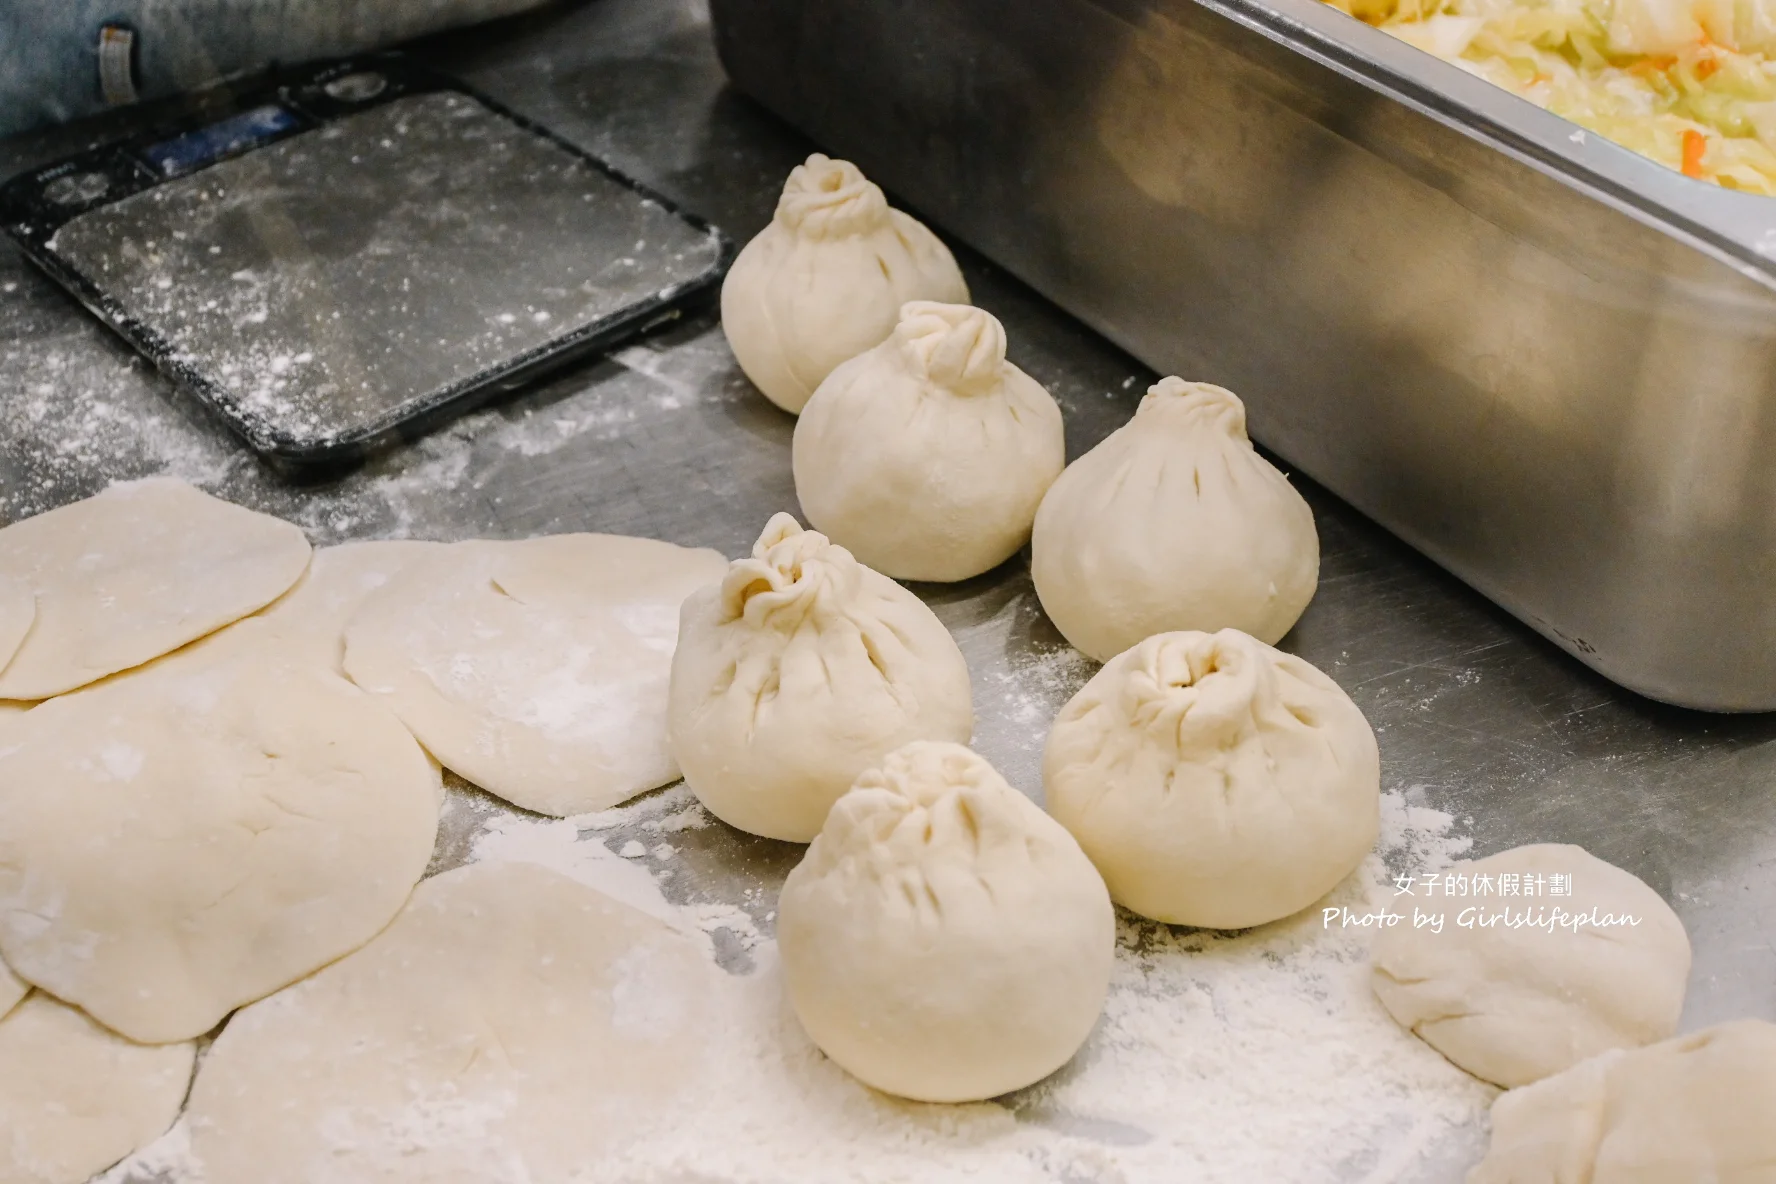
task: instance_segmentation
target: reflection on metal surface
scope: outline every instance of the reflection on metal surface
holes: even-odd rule
[[[1776,709],[1776,595],[1776,467],[1757,461],[1776,448],[1776,294],[1755,246],[1776,216],[1761,199],[1697,185],[1607,142],[1571,143],[1571,125],[1312,0],[1060,0],[882,3],[715,0],[718,43],[736,83],[1160,371],[1231,386],[1249,402],[1253,435],[1610,678],[1659,699],[1717,710]]]

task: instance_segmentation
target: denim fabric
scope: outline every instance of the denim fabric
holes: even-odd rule
[[[104,109],[98,66],[99,29],[108,24],[126,25],[136,33],[134,80],[139,97],[149,98],[192,89],[276,62],[292,62],[364,52],[430,33],[534,8],[547,0],[0,0],[0,138],[45,123],[70,119]]]

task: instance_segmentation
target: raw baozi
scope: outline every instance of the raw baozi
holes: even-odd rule
[[[1032,1084],[1065,1065],[1089,1035],[1106,999],[1115,942],[1114,912],[1102,881],[1073,838],[975,754],[959,745],[918,741],[892,753],[842,797],[780,895],[777,928],[789,1001],[811,1039],[833,1060],[871,1087],[931,1103],[981,1100]]]
[[[1037,506],[1066,463],[1061,411],[1045,389],[1005,358],[1006,342],[1001,322],[982,310],[964,305],[910,302],[888,340],[833,371],[806,406],[794,434],[793,465],[797,493],[810,524],[852,551],[862,562],[898,580],[959,581],[1004,563],[1028,541]]]
[[[1217,386],[1167,377],[1150,389],[1131,420],[1074,463],[1053,483],[1036,516],[1032,545],[1032,577],[1041,604],[1059,631],[1080,651],[1102,662],[1153,634],[1170,631],[1238,629],[1270,644],[1282,639],[1305,609],[1317,585],[1319,547],[1311,510],[1282,474],[1254,451],[1246,435],[1244,406],[1234,394]]]
[[[818,834],[831,806],[865,770],[905,743],[920,739],[968,741],[972,730],[970,680],[964,657],[941,621],[915,595],[860,563],[820,533],[803,530],[788,513],[772,517],[749,557],[734,561],[724,579],[693,594],[683,606],[670,686],[667,723],[674,755],[696,797],[718,818],[752,834],[804,843]]]
[[[1380,1001],[1399,1023],[1474,1076],[1508,1088],[1527,1085],[1610,1049],[1638,1047],[1668,1038],[1676,1031],[1685,997],[1692,953],[1682,921],[1658,893],[1638,878],[1570,844],[1532,844],[1451,866],[1445,875],[1485,894],[1425,903],[1448,921],[1440,932],[1402,925],[1379,931],[1372,947],[1373,986]],[[1576,929],[1513,925],[1511,919],[1557,913],[1594,920]],[[1531,884],[1530,894],[1496,895],[1507,881],[1515,890]]]
[[[1246,928],[1289,916],[1314,903],[1363,862],[1379,833],[1379,755],[1374,735],[1358,708],[1333,681],[1309,664],[1233,629],[1216,633],[1176,632],[1153,636],[1109,661],[1059,713],[1046,745],[1044,771],[1048,810],[1074,835],[1102,873],[1115,900],[1136,913],[1164,922],[1219,929]]]
[[[1471,1184],[1769,1184],[1776,1154],[1776,1025],[1756,1018],[1721,1024],[1633,1051],[1605,1053],[1538,1083],[1502,1094],[1491,1106],[1491,1144],[1485,1159],[1467,1175]]]
[[[822,380],[839,364],[877,345],[892,331],[902,303],[917,299],[967,302],[968,290],[954,259],[942,242],[916,219],[889,206],[880,188],[863,177],[855,165],[816,153],[790,173],[770,225],[744,247],[724,281],[721,297],[722,325],[741,369],[775,405],[798,413]]]

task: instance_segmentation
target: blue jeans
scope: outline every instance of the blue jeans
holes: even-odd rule
[[[99,111],[105,106],[190,90],[276,62],[294,62],[364,52],[433,32],[534,8],[546,0],[0,0],[0,137]]]

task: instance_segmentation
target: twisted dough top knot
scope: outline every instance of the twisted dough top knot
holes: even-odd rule
[[[805,237],[820,239],[866,234],[889,223],[889,206],[881,188],[866,179],[853,164],[816,153],[792,171],[785,184],[774,217],[791,230]]]
[[[1003,325],[991,314],[971,306],[914,300],[902,306],[895,334],[903,356],[912,371],[941,386],[964,393],[984,392],[999,384],[1005,365],[1006,341]]]

